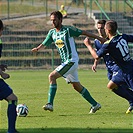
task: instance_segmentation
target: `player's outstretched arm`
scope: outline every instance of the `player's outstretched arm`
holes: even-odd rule
[[[36,52],[43,48],[44,48],[46,47],[42,45],[44,44],[40,44],[40,45],[36,47],[31,50],[32,52]]]
[[[82,35],[84,35],[91,38],[98,39],[102,44],[106,41],[108,41],[106,39],[98,36],[94,34],[90,33],[87,31],[83,30],[82,33]]]
[[[99,58],[95,50],[92,46],[90,39],[86,37],[84,40],[84,43],[90,52],[93,58],[95,59],[99,59]]]

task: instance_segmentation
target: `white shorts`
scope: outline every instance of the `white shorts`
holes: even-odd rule
[[[67,63],[69,62],[65,63],[67,62],[63,63],[60,65],[55,69],[59,74],[63,76],[67,83],[74,82],[79,82],[78,77],[78,71],[77,73],[78,66],[78,62],[71,62]]]

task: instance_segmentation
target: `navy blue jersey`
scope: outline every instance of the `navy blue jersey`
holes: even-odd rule
[[[107,54],[103,55],[103,58],[108,71],[112,71],[113,68],[111,68],[116,66],[116,64],[112,58],[111,57],[110,55],[109,57],[109,53],[105,53]],[[97,51],[102,47],[102,45],[99,40],[95,39],[94,41],[95,47]]]
[[[110,55],[115,61],[118,65],[123,71],[123,72],[128,73],[132,73],[133,69],[132,64],[132,60],[129,53],[128,42],[133,42],[133,35],[128,35],[124,34],[120,35],[119,34],[115,36],[108,41],[104,43],[106,44],[102,45],[101,49],[98,50],[97,53],[99,57],[103,57],[106,53],[109,53]]]
[[[108,52],[107,54],[103,55],[104,62],[105,62],[108,73],[108,79],[111,80],[118,85],[124,85],[125,83],[125,87],[128,88],[128,87],[125,82],[123,78],[123,74],[121,69],[119,67],[111,57]],[[102,46],[102,45],[99,40],[95,39],[94,43],[95,45],[96,50],[98,51]]]

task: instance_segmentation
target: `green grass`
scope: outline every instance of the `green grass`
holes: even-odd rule
[[[20,15],[35,14],[41,13],[45,11],[44,5],[38,6],[29,5],[28,2],[26,6],[25,4],[23,5],[24,4],[21,5],[20,3],[12,2],[9,3],[9,8],[8,10],[8,6],[7,2],[4,2],[0,4],[0,6],[2,10],[0,11],[4,14],[8,12],[6,11],[9,10],[9,13],[12,14],[17,15],[15,16]]]
[[[12,16],[28,15],[33,14],[37,14],[46,12],[46,9],[45,4],[46,6],[45,0],[28,0],[24,0],[22,4],[21,5],[21,1],[19,0],[18,1],[16,0],[15,1],[9,0],[9,4],[6,0],[1,2],[0,3],[0,16],[5,16],[5,14],[8,14],[8,9],[10,14],[12,18]],[[117,0],[117,2],[116,4],[116,0],[112,1],[112,5],[110,8],[110,1],[106,1],[103,0],[99,1],[100,6],[106,11],[110,11],[109,10],[112,6],[112,12],[116,12],[117,9],[117,12],[130,12],[133,10],[126,4],[124,4],[124,2],[120,0]],[[58,5],[57,3],[56,1],[48,0],[47,3],[47,11],[50,12],[54,9],[51,8],[51,5],[55,5],[55,9],[56,9],[57,5],[59,10],[61,4],[66,4],[68,7],[71,4],[71,7],[77,7],[84,8],[84,4],[82,4],[78,6],[74,4],[72,4],[71,3],[71,0],[68,1],[64,0],[56,0],[58,1]],[[86,1],[87,7],[87,9],[92,8],[92,10],[100,10],[94,1],[92,1],[92,7],[90,7],[90,0]],[[9,5],[9,9],[8,7]]]
[[[90,105],[74,90],[73,90],[71,85],[66,84],[63,78],[57,80],[58,84],[58,88],[54,103],[54,112],[43,111],[42,107],[47,101],[47,96],[49,83],[47,78],[50,72],[45,70],[36,70],[32,71],[29,70],[25,71],[7,71],[12,77],[6,81],[13,89],[15,93],[19,99],[18,103],[25,103],[29,108],[29,113],[27,117],[17,117],[17,128],[20,133],[126,133],[133,132],[133,114],[125,114],[125,112],[128,107],[127,101],[117,96],[107,89],[106,85],[108,81],[106,75],[106,70],[100,70],[96,73],[94,73],[90,70],[79,70],[79,78],[82,84],[88,89],[91,94],[102,106],[101,110],[98,111],[94,114],[89,115],[89,111]],[[1,107],[0,111],[1,115],[0,128],[0,133],[6,133],[7,124],[6,111],[7,105],[6,101],[1,101]]]

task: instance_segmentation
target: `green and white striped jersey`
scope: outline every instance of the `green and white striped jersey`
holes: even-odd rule
[[[48,34],[46,38],[42,43],[44,46],[48,46],[49,45],[53,42],[54,42],[56,46],[61,57],[62,62],[74,62],[79,60],[79,59],[76,47],[75,42],[73,37],[77,37],[81,35],[82,34],[82,30],[76,28],[72,26],[70,26],[62,25],[62,27],[59,32],[58,31],[57,33],[55,28],[50,30],[48,33]]]

